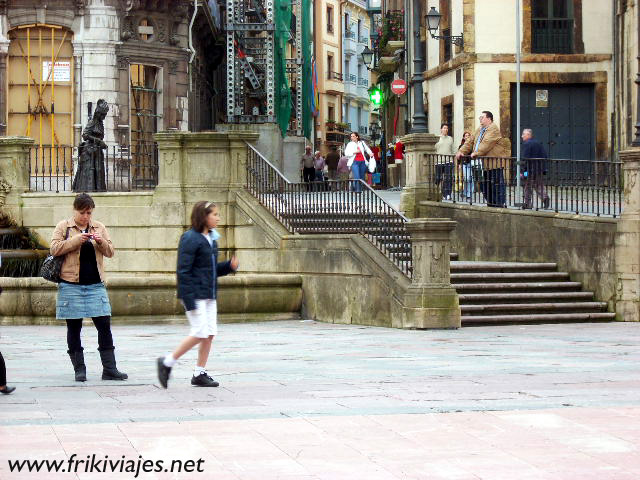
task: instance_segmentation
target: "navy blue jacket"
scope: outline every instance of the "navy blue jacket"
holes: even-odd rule
[[[210,299],[216,299],[217,291],[217,277],[226,275],[233,272],[230,261],[217,263],[218,249],[217,242],[213,240],[213,247],[203,235],[192,228],[182,235],[179,243],[177,265],[177,276],[178,298],[182,300],[187,311],[195,310],[195,300]]]
[[[546,160],[548,156],[541,143],[533,138],[530,138],[523,142],[522,145],[521,158],[525,160],[524,164],[525,166],[524,171],[528,171],[530,175],[542,174],[547,174],[547,164]]]

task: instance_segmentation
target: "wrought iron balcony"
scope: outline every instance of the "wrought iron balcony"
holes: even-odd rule
[[[574,19],[548,19],[534,18],[532,21],[532,53],[557,53],[566,54],[573,53],[573,31]]]

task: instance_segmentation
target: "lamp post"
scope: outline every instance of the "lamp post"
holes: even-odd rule
[[[376,142],[380,137],[379,132],[380,127],[378,123],[373,121],[370,125],[370,135],[372,142],[372,146],[375,146]]]
[[[366,68],[371,71],[373,69],[372,64],[372,63],[374,59],[374,51],[373,51],[367,46],[365,46],[365,47],[361,53],[361,57]]]
[[[428,133],[427,119],[424,113],[423,86],[425,65],[424,52],[421,51],[420,32],[421,4],[421,0],[413,0],[412,6],[413,10],[413,25],[414,47],[414,62],[413,75],[411,81],[413,93],[414,109],[410,133]]]
[[[463,35],[456,36],[450,35],[436,35],[437,31],[439,30],[439,26],[441,18],[441,14],[437,11],[435,7],[432,7],[426,16],[427,22],[427,27],[430,33],[432,38],[436,39],[440,39],[449,40],[454,44],[462,48],[464,44],[463,39]]]

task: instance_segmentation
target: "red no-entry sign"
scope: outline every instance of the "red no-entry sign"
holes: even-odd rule
[[[404,80],[400,79],[395,79],[391,84],[391,89],[393,93],[397,95],[401,95],[405,93],[407,90],[407,84]]]

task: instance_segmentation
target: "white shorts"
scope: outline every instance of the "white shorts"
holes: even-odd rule
[[[191,311],[186,311],[186,315],[191,327],[189,335],[190,336],[198,338],[206,338],[211,335],[215,336],[217,333],[217,305],[216,300],[208,299],[204,300],[195,300],[196,309]]]

